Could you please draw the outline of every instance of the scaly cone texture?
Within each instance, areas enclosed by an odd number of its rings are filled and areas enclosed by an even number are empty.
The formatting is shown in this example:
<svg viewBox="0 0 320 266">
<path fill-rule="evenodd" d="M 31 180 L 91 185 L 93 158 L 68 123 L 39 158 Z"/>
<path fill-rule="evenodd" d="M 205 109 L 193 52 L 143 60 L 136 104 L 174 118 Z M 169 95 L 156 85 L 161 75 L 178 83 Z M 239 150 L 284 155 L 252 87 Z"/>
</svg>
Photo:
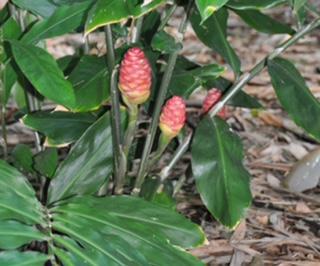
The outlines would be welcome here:
<svg viewBox="0 0 320 266">
<path fill-rule="evenodd" d="M 180 131 L 183 127 L 185 125 L 186 117 L 186 107 L 185 102 L 182 98 L 178 96 L 174 96 L 166 102 L 165 106 L 163 107 L 162 112 L 160 118 L 160 122 L 159 126 L 163 134 L 170 139 L 173 138 L 178 135 Z"/>
<path fill-rule="evenodd" d="M 125 102 L 132 104 L 140 104 L 145 102 L 149 98 L 150 94 L 150 90 L 152 82 L 152 72 L 150 64 L 143 51 L 139 47 L 135 47 L 128 50 L 125 55 L 123 60 L 122 60 L 120 68 L 119 87 Z"/>
<path fill-rule="evenodd" d="M 219 90 L 214 88 L 210 90 L 209 90 L 207 95 L 203 102 L 202 113 L 204 114 L 208 113 L 211 108 L 219 101 L 222 96 L 222 92 Z M 223 107 L 223 109 L 217 115 L 223 119 L 225 119 L 227 115 L 227 112 L 225 107 Z"/>
</svg>

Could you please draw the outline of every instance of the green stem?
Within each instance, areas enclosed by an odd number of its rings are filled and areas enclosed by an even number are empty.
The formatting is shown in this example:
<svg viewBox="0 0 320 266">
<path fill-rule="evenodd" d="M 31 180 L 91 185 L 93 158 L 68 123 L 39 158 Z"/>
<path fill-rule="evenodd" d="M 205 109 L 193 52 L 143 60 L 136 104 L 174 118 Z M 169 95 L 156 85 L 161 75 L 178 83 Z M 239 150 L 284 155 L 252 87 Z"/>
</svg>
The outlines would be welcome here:
<svg viewBox="0 0 320 266">
<path fill-rule="evenodd" d="M 317 18 L 309 24 L 296 33 L 292 37 L 282 44 L 271 53 L 262 60 L 255 66 L 252 69 L 252 70 L 246 73 L 236 82 L 234 84 L 221 99 L 210 111 L 209 114 L 212 118 L 220 111 L 231 98 L 235 95 L 249 82 L 256 76 L 262 72 L 267 65 L 269 60 L 271 60 L 275 58 L 281 54 L 287 49 L 291 46 L 295 44 L 296 42 L 319 26 L 320 26 L 320 18 Z"/>
<path fill-rule="evenodd" d="M 105 27 L 106 42 L 107 48 L 107 60 L 110 78 L 110 86 L 111 108 L 111 118 L 112 138 L 114 158 L 114 173 L 115 185 L 122 183 L 119 179 L 121 177 L 120 172 L 120 164 L 123 157 L 122 154 L 122 142 L 120 120 L 120 109 L 119 94 L 117 86 L 118 80 L 118 70 L 115 66 L 115 57 L 113 39 L 112 34 L 112 30 L 110 24 Z"/>
<path fill-rule="evenodd" d="M 172 170 L 178 161 L 180 161 L 180 160 L 187 151 L 191 142 L 193 132 L 192 132 L 188 134 L 184 140 L 179 146 L 175 153 L 173 154 L 172 158 L 167 166 L 163 168 L 161 172 L 160 171 L 160 176 L 161 182 L 168 178 Z"/>
<path fill-rule="evenodd" d="M 124 141 L 123 149 L 126 156 L 127 158 L 129 153 L 133 142 L 137 126 L 137 123 L 139 114 L 139 110 L 137 105 L 133 105 L 129 107 L 129 121 L 125 136 Z"/>
<path fill-rule="evenodd" d="M 152 154 L 151 153 L 151 158 L 148 163 L 147 166 L 147 172 L 149 172 L 153 167 L 160 159 L 162 155 L 171 141 L 173 139 L 168 138 L 163 134 L 162 133 L 159 139 L 159 142 L 157 150 Z"/>
<path fill-rule="evenodd" d="M 123 190 L 123 187 L 125 183 L 125 179 L 127 171 L 128 165 L 128 158 L 130 150 L 131 147 L 133 142 L 136 130 L 138 118 L 138 112 L 139 110 L 137 105 L 128 105 L 129 107 L 129 121 L 124 140 L 123 147 L 122 157 L 121 157 L 119 169 L 119 177 L 114 190 L 115 194 L 122 194 Z"/>
<path fill-rule="evenodd" d="M 151 152 L 157 130 L 161 109 L 164 102 L 171 79 L 178 55 L 179 51 L 175 51 L 170 55 L 166 69 L 162 80 L 156 102 L 154 111 L 152 115 L 152 119 L 147 136 L 141 160 L 141 162 L 138 174 L 133 191 L 135 195 L 139 194 L 142 185 L 146 176 L 147 164 L 148 159 Z M 183 36 L 186 29 L 187 21 L 191 7 L 193 1 L 189 1 L 189 5 L 186 12 L 185 16 L 182 20 L 178 30 L 179 34 L 178 38 L 180 42 L 183 40 Z"/>
<path fill-rule="evenodd" d="M 132 35 L 132 43 L 137 43 L 139 41 L 140 37 L 143 24 L 143 19 L 144 19 L 142 15 L 141 17 L 139 17 L 136 21 L 136 25 L 134 31 Z"/>
<path fill-rule="evenodd" d="M 165 16 L 162 20 L 160 25 L 158 29 L 158 31 L 162 31 L 170 19 L 173 14 L 177 8 L 177 4 L 175 4 L 171 6 L 167 12 Z"/>
<path fill-rule="evenodd" d="M 0 112 L 1 126 L 2 134 L 3 144 L 4 160 L 7 160 L 8 154 L 8 147 L 7 136 L 6 117 L 6 109 L 4 100 L 5 95 L 3 86 L 2 79 L 0 81 Z M 2 72 L 2 67 L 0 71 Z"/>
</svg>

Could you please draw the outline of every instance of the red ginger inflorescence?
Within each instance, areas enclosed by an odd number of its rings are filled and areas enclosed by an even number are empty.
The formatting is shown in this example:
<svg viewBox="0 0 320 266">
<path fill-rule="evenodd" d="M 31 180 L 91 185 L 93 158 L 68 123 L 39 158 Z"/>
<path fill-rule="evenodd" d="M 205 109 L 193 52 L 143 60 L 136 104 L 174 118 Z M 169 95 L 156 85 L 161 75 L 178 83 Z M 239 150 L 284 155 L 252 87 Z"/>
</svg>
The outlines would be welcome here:
<svg viewBox="0 0 320 266">
<path fill-rule="evenodd" d="M 214 88 L 210 90 L 209 90 L 207 95 L 203 103 L 202 111 L 204 114 L 208 113 L 211 108 L 218 102 L 222 96 L 222 92 L 219 90 Z M 223 109 L 217 115 L 223 119 L 225 119 L 227 115 L 226 109 L 224 106 Z"/>
<path fill-rule="evenodd" d="M 162 132 L 165 136 L 169 138 L 173 138 L 177 136 L 185 124 L 186 118 L 186 106 L 185 102 L 182 98 L 178 96 L 174 96 L 166 102 L 165 106 L 163 107 L 162 112 L 160 118 L 160 122 L 159 126 Z"/>
<path fill-rule="evenodd" d="M 152 83 L 152 70 L 150 64 L 143 51 L 139 47 L 135 47 L 128 50 L 124 56 L 124 58 L 121 63 L 120 70 L 119 84 L 119 88 L 122 93 L 125 102 L 132 104 L 142 104 L 148 99 L 150 95 L 150 91 Z"/>
</svg>

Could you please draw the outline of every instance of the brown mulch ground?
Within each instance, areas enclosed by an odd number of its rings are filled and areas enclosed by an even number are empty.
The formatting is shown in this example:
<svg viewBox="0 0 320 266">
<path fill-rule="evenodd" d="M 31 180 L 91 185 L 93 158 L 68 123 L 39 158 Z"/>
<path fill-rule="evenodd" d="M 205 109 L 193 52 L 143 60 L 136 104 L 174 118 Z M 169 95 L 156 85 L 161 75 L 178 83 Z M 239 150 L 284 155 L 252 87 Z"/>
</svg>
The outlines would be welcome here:
<svg viewBox="0 0 320 266">
<path fill-rule="evenodd" d="M 306 265 L 310 266 L 320 265 L 320 188 L 315 188 L 304 193 L 292 193 L 280 185 L 282 181 L 294 163 L 319 146 L 311 140 L 297 127 L 290 120 L 277 101 L 266 71 L 251 82 L 245 89 L 249 94 L 258 98 L 264 106 L 264 110 L 254 114 L 249 110 L 241 109 L 232 109 L 232 116 L 228 121 L 243 139 L 246 153 L 246 164 L 252 176 L 252 188 L 254 199 L 252 206 L 248 211 L 247 217 L 237 228 L 234 232 L 229 231 L 215 221 L 205 209 L 195 191 L 187 187 L 179 197 L 179 210 L 195 221 L 199 223 L 207 234 L 208 244 L 204 246 L 190 251 L 209 265 Z M 248 70 L 288 36 L 271 36 L 257 33 L 251 30 L 233 15 L 229 27 L 230 39 L 237 52 L 242 60 L 244 70 Z M 285 57 L 293 60 L 304 75 L 311 90 L 320 99 L 320 76 L 319 72 L 320 60 L 320 29 L 313 34 L 305 38 L 286 52 Z M 191 59 L 203 64 L 218 62 L 223 63 L 220 57 L 198 42 L 193 32 L 190 28 L 187 33 L 185 45 L 183 53 Z M 73 46 L 81 45 L 78 37 L 71 36 L 67 38 L 57 38 L 48 42 L 50 51 L 58 57 L 73 53 Z M 32 132 L 26 131 L 21 135 L 21 127 L 13 124 L 10 128 L 9 142 L 11 145 L 21 142 L 29 142 L 33 137 Z M 98 43 L 92 52 L 99 53 L 105 49 L 98 41 L 102 38 L 95 37 L 90 40 Z M 280 11 L 282 19 L 289 19 L 288 11 Z M 232 74 L 228 71 L 224 76 L 232 78 Z"/>
</svg>

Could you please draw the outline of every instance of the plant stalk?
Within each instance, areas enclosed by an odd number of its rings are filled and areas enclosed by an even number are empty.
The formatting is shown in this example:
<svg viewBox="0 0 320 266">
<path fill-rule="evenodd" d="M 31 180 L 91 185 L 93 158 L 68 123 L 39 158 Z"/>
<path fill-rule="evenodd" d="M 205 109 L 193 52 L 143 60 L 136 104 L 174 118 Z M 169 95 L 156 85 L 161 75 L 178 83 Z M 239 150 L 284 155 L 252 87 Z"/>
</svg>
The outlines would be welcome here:
<svg viewBox="0 0 320 266">
<path fill-rule="evenodd" d="M 115 65 L 115 57 L 113 40 L 112 33 L 111 25 L 107 25 L 105 28 L 106 43 L 107 49 L 107 60 L 110 78 L 110 85 L 111 107 L 111 118 L 112 138 L 114 158 L 114 171 L 115 187 L 123 181 L 118 179 L 121 177 L 120 172 L 121 171 L 120 167 L 120 163 L 123 157 L 122 154 L 122 141 L 120 121 L 120 105 L 119 94 L 117 86 L 118 78 L 118 70 Z"/>
<path fill-rule="evenodd" d="M 166 69 L 161 83 L 154 111 L 153 111 L 151 124 L 147 135 L 142 157 L 138 174 L 132 194 L 133 192 L 134 196 L 139 194 L 142 185 L 146 176 L 147 164 L 148 159 L 151 152 L 157 130 L 161 109 L 164 102 L 171 79 L 178 55 L 179 51 L 175 51 L 170 55 Z M 185 15 L 181 22 L 178 32 L 179 32 L 178 41 L 182 42 L 184 33 L 186 29 L 188 17 L 193 1 L 190 1 Z"/>
<path fill-rule="evenodd" d="M 167 12 L 166 16 L 163 18 L 161 23 L 158 29 L 158 31 L 162 31 L 170 19 L 173 14 L 176 10 L 177 8 L 177 4 L 175 4 L 171 6 Z"/>
<path fill-rule="evenodd" d="M 144 17 L 142 16 L 140 17 L 136 20 L 136 24 L 132 34 L 132 43 L 137 43 L 139 41 L 140 37 L 143 24 L 143 21 Z"/>
<path fill-rule="evenodd" d="M 269 60 L 271 60 L 275 58 L 281 54 L 291 46 L 295 44 L 296 42 L 319 26 L 320 26 L 320 18 L 317 18 L 309 24 L 303 28 L 295 34 L 289 39 L 285 42 L 279 46 L 271 53 L 262 60 L 248 72 L 243 75 L 223 96 L 219 102 L 210 110 L 209 115 L 213 117 L 222 109 L 229 100 L 249 82 L 256 76 L 262 72 L 267 65 Z"/>
</svg>

